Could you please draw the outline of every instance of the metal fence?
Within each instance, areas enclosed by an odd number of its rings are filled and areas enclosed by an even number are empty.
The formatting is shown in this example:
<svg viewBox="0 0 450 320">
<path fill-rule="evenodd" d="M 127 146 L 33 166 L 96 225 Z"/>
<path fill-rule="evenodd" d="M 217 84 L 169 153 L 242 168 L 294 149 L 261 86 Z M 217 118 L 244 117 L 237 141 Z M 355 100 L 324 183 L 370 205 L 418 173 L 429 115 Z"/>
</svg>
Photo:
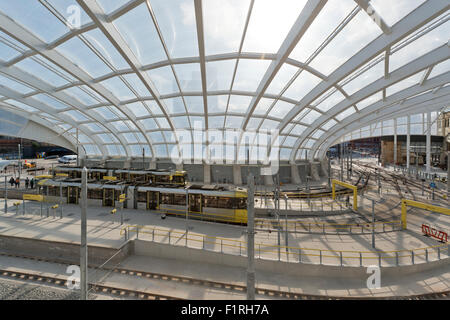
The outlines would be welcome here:
<svg viewBox="0 0 450 320">
<path fill-rule="evenodd" d="M 450 258 L 450 249 L 448 244 L 443 244 L 410 250 L 376 251 L 334 250 L 285 246 L 280 246 L 269 243 L 255 242 L 255 258 L 259 259 L 281 261 L 293 263 L 297 263 L 342 266 L 367 266 L 371 265 L 388 266 L 398 266 L 411 265 L 446 259 Z M 133 225 L 129 225 L 121 229 L 120 233 L 127 241 L 134 233 L 136 238 L 155 242 L 181 246 L 239 256 L 247 256 L 247 242 L 239 240 L 220 237 L 215 237 L 194 233 L 160 229 L 153 227 Z"/>
</svg>

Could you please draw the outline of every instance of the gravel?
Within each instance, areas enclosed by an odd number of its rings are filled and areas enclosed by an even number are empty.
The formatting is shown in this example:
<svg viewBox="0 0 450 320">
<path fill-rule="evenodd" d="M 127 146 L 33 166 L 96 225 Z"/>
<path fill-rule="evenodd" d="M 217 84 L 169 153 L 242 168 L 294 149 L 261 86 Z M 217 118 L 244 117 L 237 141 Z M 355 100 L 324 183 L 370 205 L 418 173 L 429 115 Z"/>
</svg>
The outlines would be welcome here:
<svg viewBox="0 0 450 320">
<path fill-rule="evenodd" d="M 79 300 L 80 294 L 78 290 L 74 290 L 62 289 L 49 286 L 44 286 L 33 283 L 28 283 L 0 278 L 0 301 L 3 300 Z M 96 299 L 97 295 L 89 295 L 89 299 Z"/>
</svg>

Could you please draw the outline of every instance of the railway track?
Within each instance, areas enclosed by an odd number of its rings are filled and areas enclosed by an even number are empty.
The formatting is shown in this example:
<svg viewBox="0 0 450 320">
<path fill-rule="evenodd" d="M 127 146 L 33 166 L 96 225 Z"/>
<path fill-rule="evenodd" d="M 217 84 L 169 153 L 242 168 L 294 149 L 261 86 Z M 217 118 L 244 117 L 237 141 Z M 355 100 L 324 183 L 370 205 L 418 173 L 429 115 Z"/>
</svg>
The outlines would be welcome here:
<svg viewBox="0 0 450 320">
<path fill-rule="evenodd" d="M 185 300 L 180 298 L 147 292 L 148 291 L 141 291 L 124 288 L 110 286 L 94 283 L 89 283 L 87 288 L 91 291 L 124 298 L 125 297 L 135 298 L 147 300 Z M 37 273 L 12 270 L 6 270 L 0 269 L 0 276 L 24 281 L 31 281 L 35 283 L 49 284 L 67 288 L 68 280 L 62 277 L 48 276 L 41 275 Z"/>
</svg>

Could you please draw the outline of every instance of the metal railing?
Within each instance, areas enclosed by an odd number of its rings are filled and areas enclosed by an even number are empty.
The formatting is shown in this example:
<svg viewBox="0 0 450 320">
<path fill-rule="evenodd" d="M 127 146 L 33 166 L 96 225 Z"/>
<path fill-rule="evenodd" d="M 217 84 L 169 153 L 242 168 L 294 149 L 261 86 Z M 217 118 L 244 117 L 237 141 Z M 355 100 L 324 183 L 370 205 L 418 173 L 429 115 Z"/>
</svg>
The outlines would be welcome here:
<svg viewBox="0 0 450 320">
<path fill-rule="evenodd" d="M 370 265 L 389 266 L 398 266 L 411 265 L 446 259 L 450 258 L 450 245 L 444 244 L 409 250 L 407 249 L 387 251 L 332 250 L 313 248 L 308 248 L 288 246 L 280 246 L 269 243 L 259 242 L 255 242 L 255 258 L 259 259 L 281 261 L 293 263 L 297 263 L 346 266 L 366 266 Z M 181 246 L 239 256 L 247 256 L 247 244 L 245 241 L 233 239 L 171 230 L 167 230 L 154 227 L 133 225 L 129 225 L 121 228 L 120 235 L 125 237 L 125 241 L 129 239 L 133 233 L 139 238 L 149 241 Z"/>
</svg>

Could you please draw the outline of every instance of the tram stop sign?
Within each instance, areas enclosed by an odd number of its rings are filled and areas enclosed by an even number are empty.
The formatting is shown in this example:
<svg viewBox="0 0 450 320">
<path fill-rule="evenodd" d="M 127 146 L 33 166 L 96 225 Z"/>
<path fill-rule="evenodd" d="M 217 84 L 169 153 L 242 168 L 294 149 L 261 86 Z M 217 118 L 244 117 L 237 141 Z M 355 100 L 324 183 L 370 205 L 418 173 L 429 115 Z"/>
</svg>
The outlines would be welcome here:
<svg viewBox="0 0 450 320">
<path fill-rule="evenodd" d="M 430 188 L 436 188 L 436 184 L 433 182 L 430 183 Z"/>
</svg>

